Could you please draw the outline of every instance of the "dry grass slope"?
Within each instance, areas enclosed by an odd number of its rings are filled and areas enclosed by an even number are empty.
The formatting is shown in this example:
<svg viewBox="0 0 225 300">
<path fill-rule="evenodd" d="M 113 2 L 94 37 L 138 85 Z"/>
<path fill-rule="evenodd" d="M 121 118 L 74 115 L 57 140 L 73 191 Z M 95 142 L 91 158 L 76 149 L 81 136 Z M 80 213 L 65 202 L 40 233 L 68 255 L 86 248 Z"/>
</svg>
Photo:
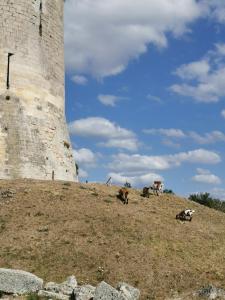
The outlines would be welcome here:
<svg viewBox="0 0 225 300">
<path fill-rule="evenodd" d="M 4 267 L 21 269 L 32 272 L 48 281 L 62 281 L 67 275 L 75 274 L 79 282 L 96 284 L 103 280 L 113 285 L 119 281 L 125 281 L 139 288 L 142 294 L 142 299 L 164 299 L 177 291 L 181 293 L 196 289 L 210 282 L 219 286 L 225 286 L 225 236 L 224 232 L 225 224 L 225 214 L 208 208 L 178 197 L 167 195 L 159 197 L 153 196 L 149 199 L 141 197 L 139 191 L 131 189 L 129 205 L 123 205 L 116 197 L 118 187 L 109 187 L 98 184 L 84 184 L 22 180 L 16 181 L 0 181 L 0 188 L 12 188 L 17 192 L 9 201 L 4 198 L 0 200 L 0 266 Z M 176 213 L 187 207 L 194 208 L 196 212 L 192 222 L 183 223 L 175 219 Z"/>
</svg>

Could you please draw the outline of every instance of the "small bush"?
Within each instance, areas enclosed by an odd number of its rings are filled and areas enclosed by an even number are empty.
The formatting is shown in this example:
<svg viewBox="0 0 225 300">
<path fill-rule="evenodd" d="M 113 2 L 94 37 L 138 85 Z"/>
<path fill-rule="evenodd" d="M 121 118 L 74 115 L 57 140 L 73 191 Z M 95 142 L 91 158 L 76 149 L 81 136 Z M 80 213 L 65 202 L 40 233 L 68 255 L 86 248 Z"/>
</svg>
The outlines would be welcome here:
<svg viewBox="0 0 225 300">
<path fill-rule="evenodd" d="M 170 189 L 165 189 L 163 192 L 163 193 L 168 194 L 173 194 L 174 196 L 174 192 Z"/>
<path fill-rule="evenodd" d="M 130 183 L 128 182 L 127 181 L 124 185 L 124 187 L 129 188 L 131 188 L 132 187 Z"/>
</svg>

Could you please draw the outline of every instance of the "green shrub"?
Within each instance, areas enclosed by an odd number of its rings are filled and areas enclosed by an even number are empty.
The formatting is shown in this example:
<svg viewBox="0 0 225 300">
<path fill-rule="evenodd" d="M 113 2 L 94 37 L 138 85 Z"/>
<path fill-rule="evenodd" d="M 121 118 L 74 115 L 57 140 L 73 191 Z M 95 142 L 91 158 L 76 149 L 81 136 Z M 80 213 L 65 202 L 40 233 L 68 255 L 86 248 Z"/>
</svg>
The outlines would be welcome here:
<svg viewBox="0 0 225 300">
<path fill-rule="evenodd" d="M 163 192 L 163 193 L 168 194 L 173 194 L 174 196 L 174 192 L 170 189 L 165 189 Z"/>
<path fill-rule="evenodd" d="M 196 202 L 200 204 L 220 211 L 225 212 L 225 201 L 220 201 L 222 200 L 211 197 L 210 193 L 204 192 L 206 193 L 192 194 L 190 195 L 188 199 L 192 201 Z"/>
</svg>

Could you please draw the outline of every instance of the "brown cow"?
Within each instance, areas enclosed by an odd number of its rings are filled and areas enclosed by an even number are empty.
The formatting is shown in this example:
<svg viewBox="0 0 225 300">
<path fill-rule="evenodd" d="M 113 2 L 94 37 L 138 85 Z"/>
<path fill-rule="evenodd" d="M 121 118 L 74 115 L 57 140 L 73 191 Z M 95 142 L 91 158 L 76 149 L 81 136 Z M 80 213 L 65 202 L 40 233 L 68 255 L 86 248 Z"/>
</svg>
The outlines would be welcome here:
<svg viewBox="0 0 225 300">
<path fill-rule="evenodd" d="M 128 196 L 129 192 L 127 188 L 121 188 L 118 192 L 118 197 L 124 204 L 128 204 Z"/>
</svg>

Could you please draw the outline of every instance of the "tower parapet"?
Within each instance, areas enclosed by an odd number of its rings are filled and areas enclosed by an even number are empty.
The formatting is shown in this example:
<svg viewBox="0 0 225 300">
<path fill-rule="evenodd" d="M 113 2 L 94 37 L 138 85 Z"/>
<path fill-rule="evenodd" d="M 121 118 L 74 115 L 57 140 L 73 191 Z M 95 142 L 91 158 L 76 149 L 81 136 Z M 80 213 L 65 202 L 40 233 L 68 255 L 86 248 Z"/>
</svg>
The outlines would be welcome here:
<svg viewBox="0 0 225 300">
<path fill-rule="evenodd" d="M 1 22 L 0 31 L 0 178 L 21 178 L 52 179 L 53 174 L 55 179 L 64 180 L 75 180 L 76 173 L 72 150 L 65 119 L 64 76 L 64 61 L 63 16 L 64 0 L 3 0 L 0 4 L 0 18 Z"/>
</svg>

